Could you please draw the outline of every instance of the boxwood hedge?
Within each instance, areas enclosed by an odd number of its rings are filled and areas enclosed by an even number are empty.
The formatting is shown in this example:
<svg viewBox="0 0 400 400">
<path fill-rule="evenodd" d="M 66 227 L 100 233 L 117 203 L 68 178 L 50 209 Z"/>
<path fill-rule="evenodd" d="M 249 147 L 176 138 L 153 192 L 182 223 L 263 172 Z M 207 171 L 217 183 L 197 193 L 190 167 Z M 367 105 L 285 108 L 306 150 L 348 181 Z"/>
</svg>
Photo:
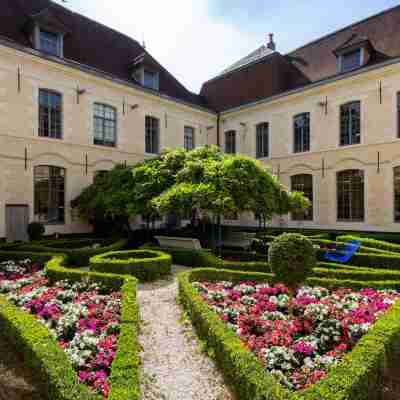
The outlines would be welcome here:
<svg viewBox="0 0 400 400">
<path fill-rule="evenodd" d="M 0 296 L 0 329 L 9 339 L 13 341 L 28 367 L 33 369 L 49 400 L 97 400 L 102 398 L 90 392 L 85 385 L 79 385 L 77 376 L 68 357 L 50 334 L 47 328 L 31 315 L 24 312 L 8 303 L 5 298 Z M 91 280 L 97 282 L 108 288 L 121 291 L 122 295 L 121 322 L 117 353 L 111 368 L 109 400 L 138 400 L 140 396 L 139 375 L 139 368 L 140 364 L 138 336 L 139 322 L 139 313 L 136 298 L 137 280 L 132 277 L 118 275 L 93 273 L 80 270 L 72 270 L 65 266 L 67 259 L 65 255 L 59 255 L 52 258 L 46 265 L 46 272 L 51 282 L 66 279 L 70 281 Z M 35 259 L 43 256 L 43 254 L 30 254 L 28 258 Z M 15 259 L 19 259 L 16 252 Z"/>
<path fill-rule="evenodd" d="M 119 250 L 123 249 L 127 242 L 124 238 L 117 241 L 88 239 L 85 240 L 79 239 L 72 240 L 42 241 L 27 243 L 18 243 L 13 246 L 0 247 L 0 251 L 9 252 L 43 253 L 54 254 L 65 254 L 67 257 L 67 264 L 72 267 L 74 266 L 78 267 L 87 266 L 91 257 L 102 253 Z M 100 245 L 97 247 L 91 247 L 96 244 Z"/>
<path fill-rule="evenodd" d="M 171 274 L 172 258 L 169 254 L 164 253 L 160 251 L 148 250 L 134 250 L 130 251 L 110 252 L 95 256 L 90 259 L 90 267 L 91 271 L 108 273 L 125 274 L 134 276 L 142 281 L 153 281 L 167 275 Z"/>
<path fill-rule="evenodd" d="M 391 243 L 386 241 L 378 240 L 366 237 L 361 237 L 348 235 L 344 235 L 337 238 L 338 241 L 343 241 L 358 240 L 360 241 L 362 246 L 383 250 L 390 252 L 400 253 L 400 244 Z"/>
<path fill-rule="evenodd" d="M 215 355 L 216 360 L 225 376 L 237 393 L 238 397 L 243 400 L 368 400 L 379 398 L 379 388 L 381 384 L 381 372 L 388 362 L 387 355 L 395 349 L 400 338 L 400 302 L 396 303 L 393 308 L 378 321 L 367 335 L 362 338 L 354 349 L 335 367 L 330 372 L 328 377 L 302 392 L 292 393 L 283 388 L 265 369 L 257 358 L 242 343 L 239 338 L 207 305 L 192 286 L 190 282 L 205 280 L 213 281 L 218 280 L 231 280 L 235 282 L 246 280 L 271 281 L 271 274 L 266 274 L 207 269 L 198 269 L 179 275 L 179 295 L 182 303 L 193 322 L 200 337 L 204 339 Z M 318 284 L 318 278 L 310 278 L 308 282 Z"/>
</svg>

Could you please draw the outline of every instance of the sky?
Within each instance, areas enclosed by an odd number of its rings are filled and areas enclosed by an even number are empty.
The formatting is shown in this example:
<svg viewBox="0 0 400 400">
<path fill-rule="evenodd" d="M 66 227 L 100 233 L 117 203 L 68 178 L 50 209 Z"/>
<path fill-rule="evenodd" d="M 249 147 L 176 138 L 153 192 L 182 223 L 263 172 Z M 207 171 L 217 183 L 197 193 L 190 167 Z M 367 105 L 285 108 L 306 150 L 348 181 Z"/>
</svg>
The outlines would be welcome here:
<svg viewBox="0 0 400 400">
<path fill-rule="evenodd" d="M 252 0 L 72 0 L 67 0 L 66 6 L 72 9 L 145 43 L 147 51 L 156 59 L 186 87 L 192 91 L 198 93 L 202 84 L 238 60 L 264 44 L 269 33 L 274 33 L 277 50 L 283 54 L 333 31 L 394 6 L 399 5 L 400 1 L 388 0 L 278 0 L 272 1 Z"/>
</svg>

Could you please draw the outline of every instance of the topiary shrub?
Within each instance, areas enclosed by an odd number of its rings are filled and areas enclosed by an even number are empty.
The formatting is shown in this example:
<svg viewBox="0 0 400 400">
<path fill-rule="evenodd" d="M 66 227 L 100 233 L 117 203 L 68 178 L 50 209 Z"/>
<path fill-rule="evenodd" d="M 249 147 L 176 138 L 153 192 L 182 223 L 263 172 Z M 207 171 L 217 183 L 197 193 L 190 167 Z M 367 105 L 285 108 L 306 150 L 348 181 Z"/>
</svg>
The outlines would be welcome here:
<svg viewBox="0 0 400 400">
<path fill-rule="evenodd" d="M 45 228 L 43 224 L 39 222 L 31 222 L 28 226 L 27 231 L 29 238 L 32 241 L 36 240 L 40 240 L 42 239 L 45 232 Z"/>
<path fill-rule="evenodd" d="M 316 265 L 316 253 L 310 240 L 306 237 L 299 234 L 291 233 L 285 233 L 278 237 L 271 243 L 268 254 L 269 263 L 277 281 L 285 284 L 289 289 L 294 290 L 298 288 L 307 278 L 311 274 L 313 269 Z"/>
</svg>

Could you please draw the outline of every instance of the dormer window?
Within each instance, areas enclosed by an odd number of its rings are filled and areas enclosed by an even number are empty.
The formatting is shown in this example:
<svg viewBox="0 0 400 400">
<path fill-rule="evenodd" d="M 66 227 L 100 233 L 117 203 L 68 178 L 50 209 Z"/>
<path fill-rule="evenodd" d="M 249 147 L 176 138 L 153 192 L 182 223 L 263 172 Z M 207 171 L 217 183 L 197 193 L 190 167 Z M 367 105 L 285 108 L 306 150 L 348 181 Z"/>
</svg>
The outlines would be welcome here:
<svg viewBox="0 0 400 400">
<path fill-rule="evenodd" d="M 370 60 L 371 56 L 374 51 L 374 49 L 371 43 L 367 37 L 362 37 L 355 33 L 353 33 L 345 42 L 333 51 L 337 58 L 338 64 L 338 72 L 343 73 L 351 71 L 366 65 Z"/>
<path fill-rule="evenodd" d="M 154 90 L 159 90 L 159 74 L 155 72 L 148 70 L 144 69 L 143 78 L 143 84 L 145 87 L 150 88 Z"/>
<path fill-rule="evenodd" d="M 61 38 L 59 34 L 40 29 L 39 36 L 39 46 L 40 50 L 49 54 L 60 57 L 62 55 L 61 42 L 62 42 Z"/>
<path fill-rule="evenodd" d="M 345 53 L 340 56 L 339 57 L 339 64 L 340 72 L 347 72 L 353 70 L 362 66 L 363 62 L 363 49 L 359 48 L 346 53 Z"/>
</svg>

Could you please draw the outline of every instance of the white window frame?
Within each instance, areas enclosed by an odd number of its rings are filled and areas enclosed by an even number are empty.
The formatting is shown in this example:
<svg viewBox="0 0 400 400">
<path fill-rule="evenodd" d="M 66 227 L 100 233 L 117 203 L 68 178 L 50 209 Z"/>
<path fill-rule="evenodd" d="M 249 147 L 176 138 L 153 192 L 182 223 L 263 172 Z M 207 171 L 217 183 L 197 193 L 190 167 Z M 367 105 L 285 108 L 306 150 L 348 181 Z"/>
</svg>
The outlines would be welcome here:
<svg viewBox="0 0 400 400">
<path fill-rule="evenodd" d="M 187 125 L 185 125 L 184 128 L 184 148 L 187 152 L 188 151 L 195 149 L 196 145 L 195 136 L 195 128 L 191 126 Z M 188 146 L 188 143 L 191 142 L 191 147 Z M 191 137 L 189 138 L 189 133 Z"/>
<path fill-rule="evenodd" d="M 34 38 L 35 48 L 38 50 L 42 51 L 51 56 L 59 57 L 63 57 L 64 53 L 63 44 L 63 34 L 61 34 L 51 29 L 45 28 L 47 27 L 43 26 L 36 25 L 34 31 Z M 41 42 L 41 33 L 43 32 L 47 32 L 53 34 L 57 36 L 57 54 L 54 54 L 46 51 L 42 49 Z"/>
</svg>

